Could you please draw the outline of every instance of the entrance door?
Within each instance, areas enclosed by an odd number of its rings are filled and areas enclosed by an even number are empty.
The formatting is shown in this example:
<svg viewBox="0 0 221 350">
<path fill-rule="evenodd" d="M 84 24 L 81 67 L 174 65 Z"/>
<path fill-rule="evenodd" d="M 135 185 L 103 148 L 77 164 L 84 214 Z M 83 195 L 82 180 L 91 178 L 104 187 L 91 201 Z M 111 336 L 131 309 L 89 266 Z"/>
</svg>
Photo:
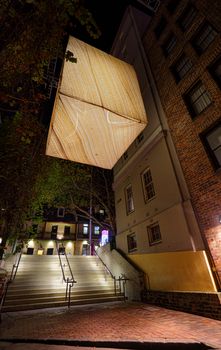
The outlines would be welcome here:
<svg viewBox="0 0 221 350">
<path fill-rule="evenodd" d="M 53 250 L 55 249 L 51 248 L 48 248 L 47 251 L 47 255 L 53 255 Z"/>
<path fill-rule="evenodd" d="M 34 251 L 34 248 L 27 248 L 27 255 L 33 255 Z"/>
<path fill-rule="evenodd" d="M 83 244 L 82 249 L 82 255 L 89 255 L 90 254 L 89 245 L 87 244 Z"/>
</svg>

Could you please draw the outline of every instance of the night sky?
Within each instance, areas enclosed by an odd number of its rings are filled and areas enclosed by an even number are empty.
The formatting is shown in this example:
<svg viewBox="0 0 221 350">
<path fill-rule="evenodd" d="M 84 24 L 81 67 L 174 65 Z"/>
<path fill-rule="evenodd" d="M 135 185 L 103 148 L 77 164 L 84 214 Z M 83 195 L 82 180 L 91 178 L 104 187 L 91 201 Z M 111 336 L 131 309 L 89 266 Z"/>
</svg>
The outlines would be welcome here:
<svg viewBox="0 0 221 350">
<path fill-rule="evenodd" d="M 147 11 L 137 0 L 85 0 L 85 4 L 92 14 L 96 21 L 98 26 L 102 33 L 100 38 L 95 40 L 91 39 L 89 36 L 82 32 L 75 35 L 78 38 L 100 49 L 109 53 L 123 16 L 124 12 L 129 4 L 140 9 Z"/>
<path fill-rule="evenodd" d="M 94 17 L 102 33 L 100 38 L 94 42 L 94 46 L 98 47 L 105 51 L 109 52 L 113 43 L 116 34 L 118 29 L 125 10 L 129 2 L 128 0 L 88 0 L 88 6 Z"/>
</svg>

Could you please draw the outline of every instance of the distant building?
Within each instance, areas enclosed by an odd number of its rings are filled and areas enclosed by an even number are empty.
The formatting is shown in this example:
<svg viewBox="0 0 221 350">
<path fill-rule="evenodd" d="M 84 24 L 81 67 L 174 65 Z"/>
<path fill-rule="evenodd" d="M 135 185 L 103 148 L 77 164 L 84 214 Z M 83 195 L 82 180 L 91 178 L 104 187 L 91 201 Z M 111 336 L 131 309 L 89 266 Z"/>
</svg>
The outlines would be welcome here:
<svg viewBox="0 0 221 350">
<path fill-rule="evenodd" d="M 37 254 L 40 255 L 57 255 L 57 248 L 69 255 L 90 255 L 91 251 L 90 248 L 90 244 L 95 248 L 107 242 L 111 239 L 111 232 L 107 226 L 102 220 L 106 216 L 100 215 L 97 221 L 92 219 L 78 211 L 74 213 L 67 208 L 60 207 L 58 208 L 48 208 L 44 213 L 43 221 L 38 224 L 28 221 L 25 228 L 19 237 L 17 243 L 22 240 L 23 244 L 23 248 L 22 250 L 24 254 L 33 255 Z M 14 248 L 9 245 L 7 253 L 10 253 Z M 97 213 L 93 213 L 96 220 Z"/>
<path fill-rule="evenodd" d="M 130 63 L 135 67 L 149 121 L 148 125 L 114 167 L 114 186 L 116 202 L 117 229 L 116 244 L 130 259 L 146 273 L 146 286 L 149 291 L 180 292 L 216 292 L 220 290 L 221 270 L 221 186 L 220 178 L 221 158 L 221 95 L 220 91 L 221 81 L 221 39 L 220 35 L 221 21 L 221 4 L 218 0 L 213 2 L 198 0 L 193 2 L 168 0 L 162 1 L 157 12 L 150 16 L 132 7 L 128 7 L 122 21 L 111 52 L 115 56 Z"/>
</svg>

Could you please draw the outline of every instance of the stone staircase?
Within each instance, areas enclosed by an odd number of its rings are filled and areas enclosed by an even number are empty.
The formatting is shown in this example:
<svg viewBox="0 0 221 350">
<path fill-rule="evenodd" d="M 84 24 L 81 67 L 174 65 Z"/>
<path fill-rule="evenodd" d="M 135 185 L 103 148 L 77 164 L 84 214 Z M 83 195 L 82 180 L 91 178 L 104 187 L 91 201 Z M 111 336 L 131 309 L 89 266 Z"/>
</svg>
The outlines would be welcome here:
<svg viewBox="0 0 221 350">
<path fill-rule="evenodd" d="M 23 254 L 19 266 L 15 280 L 10 283 L 2 312 L 27 310 L 54 307 L 67 306 L 67 301 L 65 300 L 66 284 L 63 280 L 58 255 L 49 256 L 27 255 Z M 78 282 L 73 285 L 71 296 L 71 306 L 78 305 L 119 301 L 123 301 L 124 297 L 119 291 L 115 294 L 113 278 L 106 272 L 103 265 L 96 256 L 70 256 L 68 259 L 73 273 L 74 279 Z M 68 273 L 67 264 L 64 263 L 62 258 L 62 264 L 67 277 Z"/>
</svg>

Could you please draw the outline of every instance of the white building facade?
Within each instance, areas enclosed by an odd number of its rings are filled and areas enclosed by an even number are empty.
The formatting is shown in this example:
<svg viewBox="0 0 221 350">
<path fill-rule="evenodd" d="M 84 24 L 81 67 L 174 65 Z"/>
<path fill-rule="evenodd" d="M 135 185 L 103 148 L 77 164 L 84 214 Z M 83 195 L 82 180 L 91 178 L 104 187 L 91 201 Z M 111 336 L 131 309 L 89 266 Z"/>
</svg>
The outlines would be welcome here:
<svg viewBox="0 0 221 350">
<path fill-rule="evenodd" d="M 128 7 L 125 13 L 120 27 L 112 48 L 111 54 L 133 65 L 137 74 L 148 119 L 148 125 L 120 159 L 114 168 L 114 184 L 117 228 L 116 243 L 117 248 L 127 255 L 129 259 L 145 273 L 145 281 L 147 290 L 160 291 L 203 292 L 216 292 L 217 290 L 203 242 L 193 210 L 191 200 L 170 134 L 166 119 L 146 55 L 142 43 L 142 36 L 151 18 L 132 7 Z"/>
</svg>

